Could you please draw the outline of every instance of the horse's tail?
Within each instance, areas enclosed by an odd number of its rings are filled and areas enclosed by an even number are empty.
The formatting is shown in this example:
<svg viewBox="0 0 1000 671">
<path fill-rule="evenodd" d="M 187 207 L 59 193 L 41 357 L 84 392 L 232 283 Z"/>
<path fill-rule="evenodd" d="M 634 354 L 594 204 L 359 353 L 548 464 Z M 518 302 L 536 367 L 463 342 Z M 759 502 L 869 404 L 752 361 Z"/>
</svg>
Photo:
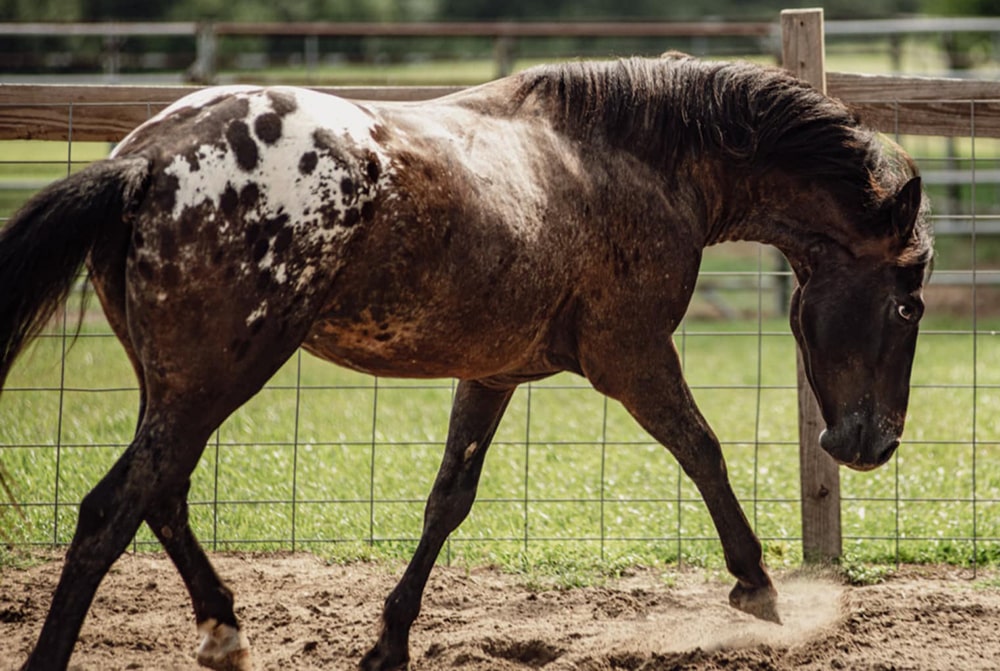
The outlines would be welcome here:
<svg viewBox="0 0 1000 671">
<path fill-rule="evenodd" d="M 17 355 L 42 329 L 65 300 L 88 254 L 102 235 L 124 225 L 125 215 L 129 207 L 140 199 L 148 183 L 149 165 L 146 158 L 130 157 L 100 161 L 45 188 L 26 203 L 0 232 L 0 389 Z"/>
</svg>

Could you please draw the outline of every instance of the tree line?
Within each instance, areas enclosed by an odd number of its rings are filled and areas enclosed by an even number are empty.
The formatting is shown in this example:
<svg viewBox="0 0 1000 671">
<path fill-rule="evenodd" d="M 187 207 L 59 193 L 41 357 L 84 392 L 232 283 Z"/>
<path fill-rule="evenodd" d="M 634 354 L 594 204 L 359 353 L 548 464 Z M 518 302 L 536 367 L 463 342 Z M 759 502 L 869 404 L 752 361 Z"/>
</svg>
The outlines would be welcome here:
<svg viewBox="0 0 1000 671">
<path fill-rule="evenodd" d="M 816 6 L 815 0 L 702 0 L 696 2 L 672 2 L 664 0 L 546 0 L 361 0 L 242 0 L 235 2 L 227 0 L 74 0 L 0 0 L 0 21 L 104 21 L 108 20 L 175 21 L 225 20 L 230 21 L 382 21 L 531 20 L 699 20 L 711 17 L 729 20 L 773 21 L 781 9 Z M 827 19 L 880 18 L 912 14 L 965 15 L 1000 15 L 1000 0 L 826 0 L 822 3 Z"/>
</svg>

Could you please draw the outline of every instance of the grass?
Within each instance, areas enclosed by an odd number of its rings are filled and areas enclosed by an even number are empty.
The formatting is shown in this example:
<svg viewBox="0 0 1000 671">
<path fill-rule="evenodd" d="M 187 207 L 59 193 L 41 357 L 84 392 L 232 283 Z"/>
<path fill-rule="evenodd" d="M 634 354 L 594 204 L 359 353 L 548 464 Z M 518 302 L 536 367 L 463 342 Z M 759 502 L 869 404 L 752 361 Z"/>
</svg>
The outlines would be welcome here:
<svg viewBox="0 0 1000 671">
<path fill-rule="evenodd" d="M 841 569 L 841 573 L 844 579 L 848 584 L 856 586 L 868 586 L 882 583 L 893 574 L 892 568 L 848 560 L 842 563 Z"/>
<path fill-rule="evenodd" d="M 407 557 L 420 531 L 423 505 L 436 471 L 446 430 L 452 382 L 373 379 L 298 354 L 276 375 L 271 384 L 226 423 L 210 443 L 194 475 L 191 496 L 194 529 L 209 547 L 220 549 L 306 549 L 335 560 Z M 529 580 L 569 585 L 627 565 L 678 561 L 712 568 L 722 565 L 719 544 L 700 497 L 664 449 L 652 442 L 623 409 L 592 391 L 581 379 L 566 375 L 525 387 L 517 392 L 489 454 L 476 508 L 448 545 L 444 561 L 494 564 L 525 574 Z M 976 339 L 980 390 L 970 388 L 973 337 L 954 334 L 956 323 L 932 320 L 920 341 L 906 444 L 892 464 L 871 473 L 841 472 L 845 549 L 854 562 L 994 562 L 1000 559 L 1000 436 L 993 420 L 1000 408 L 1000 393 L 988 386 L 1000 382 L 1000 349 L 986 331 Z M 0 404 L 0 458 L 14 477 L 25 520 L 6 509 L 0 515 L 5 534 L 20 544 L 66 543 L 72 535 L 78 503 L 122 451 L 133 429 L 137 398 L 131 370 L 119 346 L 98 320 L 88 318 L 82 335 L 60 363 L 65 341 L 58 333 L 42 339 L 13 372 Z M 770 565 L 793 565 L 801 561 L 793 343 L 783 322 L 757 322 L 688 322 L 677 339 L 696 398 L 724 444 L 733 485 L 764 545 Z M 155 547 L 151 534 L 143 528 L 136 547 Z"/>
</svg>

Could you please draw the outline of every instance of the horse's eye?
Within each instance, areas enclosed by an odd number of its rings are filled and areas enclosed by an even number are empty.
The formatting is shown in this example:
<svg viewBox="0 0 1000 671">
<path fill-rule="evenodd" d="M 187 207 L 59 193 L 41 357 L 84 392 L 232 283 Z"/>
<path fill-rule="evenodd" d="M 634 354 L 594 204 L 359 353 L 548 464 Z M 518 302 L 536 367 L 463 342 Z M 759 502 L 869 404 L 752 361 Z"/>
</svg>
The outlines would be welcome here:
<svg viewBox="0 0 1000 671">
<path fill-rule="evenodd" d="M 896 311 L 899 317 L 906 322 L 910 322 L 916 320 L 918 317 L 918 312 L 912 305 L 902 304 L 897 305 Z"/>
</svg>

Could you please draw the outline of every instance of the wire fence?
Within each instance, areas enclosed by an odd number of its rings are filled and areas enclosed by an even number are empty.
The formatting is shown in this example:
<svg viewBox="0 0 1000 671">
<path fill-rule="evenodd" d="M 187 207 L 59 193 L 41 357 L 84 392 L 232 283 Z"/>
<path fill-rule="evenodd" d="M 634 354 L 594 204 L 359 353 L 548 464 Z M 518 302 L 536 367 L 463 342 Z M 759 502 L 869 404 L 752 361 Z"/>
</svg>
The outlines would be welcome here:
<svg viewBox="0 0 1000 671">
<path fill-rule="evenodd" d="M 967 138 L 896 137 L 922 165 L 934 203 L 939 253 L 927 298 L 929 307 L 914 368 L 910 413 L 903 447 L 891 463 L 874 473 L 842 473 L 843 542 L 848 558 L 880 562 L 945 561 L 975 565 L 1000 559 L 1000 294 L 998 141 L 975 136 L 974 128 Z M 360 376 L 298 352 L 258 395 L 215 432 L 193 477 L 190 501 L 194 531 L 212 549 L 302 549 L 342 557 L 409 554 L 419 537 L 423 508 L 443 446 L 454 382 L 393 380 Z M 579 377 L 560 375 L 519 389 L 493 443 L 473 513 L 448 543 L 448 559 L 488 560 L 520 554 L 537 558 L 587 557 L 607 561 L 656 560 L 721 563 L 719 543 L 699 495 L 664 448 L 654 443 L 617 404 L 597 394 Z M 693 304 L 675 339 L 698 403 L 723 442 L 734 487 L 773 564 L 801 560 L 795 347 L 784 317 L 791 276 L 773 249 L 741 242 L 707 250 Z M 128 444 L 135 422 L 139 393 L 127 360 L 92 299 L 79 317 L 74 300 L 15 369 L 0 400 L 0 460 L 10 474 L 18 504 L 0 505 L 0 528 L 8 544 L 27 547 L 66 544 L 72 536 L 79 502 Z M 0 216 L 5 218 L 41 183 L 74 170 L 107 151 L 107 145 L 76 142 L 70 106 L 66 143 L 7 143 L 0 158 Z M 143 529 L 135 541 L 136 549 L 156 546 L 152 534 Z M 973 118 L 994 108 L 969 101 Z"/>
</svg>

